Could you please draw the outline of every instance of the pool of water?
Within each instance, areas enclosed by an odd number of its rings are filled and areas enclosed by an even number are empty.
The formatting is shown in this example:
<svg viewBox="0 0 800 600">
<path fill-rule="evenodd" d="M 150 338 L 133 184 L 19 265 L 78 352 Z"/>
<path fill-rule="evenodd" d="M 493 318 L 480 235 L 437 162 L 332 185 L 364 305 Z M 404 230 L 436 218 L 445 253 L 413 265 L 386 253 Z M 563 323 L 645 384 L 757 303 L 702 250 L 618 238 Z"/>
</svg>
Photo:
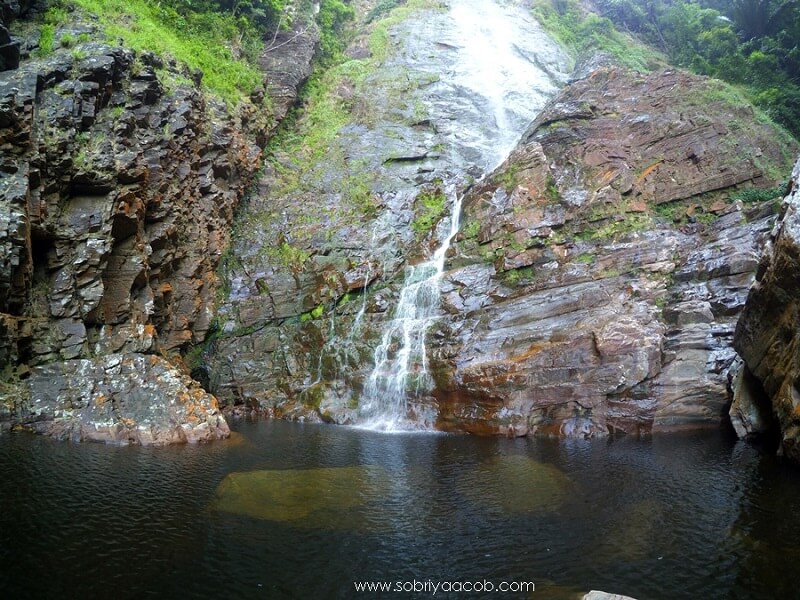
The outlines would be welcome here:
<svg viewBox="0 0 800 600">
<path fill-rule="evenodd" d="M 139 598 L 143 597 L 318 598 L 377 597 L 355 592 L 354 581 L 424 582 L 466 581 L 535 582 L 535 593 L 497 594 L 493 597 L 574 598 L 582 591 L 601 588 L 641 599 L 794 597 L 800 548 L 800 517 L 794 512 L 800 493 L 800 473 L 721 433 L 663 436 L 645 440 L 627 439 L 572 441 L 485 438 L 427 434 L 384 434 L 340 427 L 268 422 L 236 424 L 233 439 L 220 443 L 159 449 L 64 443 L 21 434 L 0 436 L 0 598 Z M 440 590 L 434 597 L 484 597 L 480 594 L 446 594 Z"/>
</svg>

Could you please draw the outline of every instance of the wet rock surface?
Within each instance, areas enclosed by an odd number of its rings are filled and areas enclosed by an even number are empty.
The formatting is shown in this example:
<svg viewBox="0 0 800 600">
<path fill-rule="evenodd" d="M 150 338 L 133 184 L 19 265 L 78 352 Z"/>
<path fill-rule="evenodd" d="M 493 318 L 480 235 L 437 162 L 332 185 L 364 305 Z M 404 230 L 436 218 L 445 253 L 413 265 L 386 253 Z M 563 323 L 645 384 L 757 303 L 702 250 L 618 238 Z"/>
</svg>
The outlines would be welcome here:
<svg viewBox="0 0 800 600">
<path fill-rule="evenodd" d="M 242 211 L 226 271 L 228 296 L 220 307 L 220 330 L 204 356 L 211 390 L 226 403 L 280 417 L 352 423 L 383 327 L 397 301 L 406 267 L 430 256 L 447 232 L 448 213 L 455 190 L 496 166 L 539 110 L 566 79 L 566 58 L 518 2 L 502 4 L 487 0 L 469 3 L 430 3 L 390 26 L 377 21 L 367 25 L 348 51 L 351 59 L 325 75 L 320 85 L 328 91 L 310 99 L 297 127 L 307 141 L 290 150 L 291 139 L 274 153 L 257 192 Z M 506 35 L 506 44 L 493 50 L 510 54 L 504 70 L 492 70 L 471 47 L 473 37 L 488 35 L 481 18 Z M 417 403 L 415 417 L 432 425 L 436 417 L 428 398 Z M 370 45 L 386 26 L 385 47 Z M 315 147 L 329 126 L 336 131 Z"/>
<path fill-rule="evenodd" d="M 673 70 L 643 76 L 612 68 L 602 68 L 568 86 L 539 116 L 520 146 L 490 179 L 476 187 L 466 199 L 462 240 L 454 249 L 445 285 L 443 307 L 448 314 L 432 343 L 440 427 L 486 433 L 588 436 L 619 432 L 642 433 L 719 425 L 727 409 L 734 326 L 758 264 L 758 250 L 773 223 L 773 205 L 746 206 L 735 199 L 734 185 L 774 185 L 772 164 L 786 168 L 786 149 L 775 141 L 769 128 L 759 125 L 739 106 L 713 101 L 713 83 Z M 743 132 L 731 131 L 725 123 L 740 118 Z M 750 146 L 752 159 L 740 160 L 742 148 Z M 707 144 L 714 152 L 692 151 Z"/>
<path fill-rule="evenodd" d="M 567 60 L 531 19 L 525 3 L 416 3 L 403 19 L 370 22 L 349 50 L 351 59 L 324 74 L 297 121 L 300 142 L 285 132 L 232 231 L 233 214 L 260 164 L 261 145 L 295 100 L 293 89 L 307 77 L 318 34 L 314 29 L 279 32 L 262 63 L 270 81 L 253 98 L 272 95 L 275 113 L 269 117 L 250 107 L 234 113 L 208 99 L 191 83 L 162 81 L 156 70 L 181 71 L 176 65 L 103 43 L 92 23 L 73 23 L 71 31 L 90 36 L 73 50 L 34 57 L 35 39 L 20 45 L 21 66 L 0 72 L 0 414 L 3 428 L 16 424 L 59 437 L 156 444 L 227 436 L 213 396 L 205 393 L 178 367 L 192 347 L 191 375 L 233 412 L 251 411 L 285 419 L 357 423 L 379 342 L 389 355 L 403 350 L 402 339 L 380 340 L 398 304 L 409 265 L 424 264 L 447 237 L 454 198 L 463 199 L 461 230 L 447 253 L 446 271 L 437 288 L 439 315 L 426 320 L 426 347 L 406 376 L 409 418 L 425 427 L 488 434 L 582 437 L 718 426 L 726 413 L 731 386 L 752 399 L 778 389 L 791 440 L 797 426 L 791 419 L 792 387 L 762 365 L 776 361 L 790 374 L 790 356 L 747 324 L 739 326 L 748 371 L 738 371 L 732 336 L 754 274 L 782 281 L 774 262 L 759 262 L 760 250 L 775 224 L 775 202 L 747 202 L 786 174 L 798 147 L 715 82 L 668 69 L 647 75 L 595 64 L 567 85 Z M 509 48 L 488 42 L 504 59 L 500 70 L 465 40 L 499 30 Z M 769 428 L 769 414 L 739 402 L 734 423 L 745 433 Z"/>
<path fill-rule="evenodd" d="M 367 69 L 366 79 L 348 75 L 332 88 L 348 114 L 323 162 L 308 168 L 284 156 L 266 176 L 233 253 L 241 260 L 227 272 L 231 295 L 220 309 L 221 330 L 204 356 L 210 388 L 235 410 L 254 410 L 279 418 L 356 423 L 375 348 L 396 306 L 406 264 L 417 264 L 430 255 L 445 233 L 447 212 L 438 212 L 421 234 L 417 228 L 426 197 L 467 188 L 460 233 L 449 253 L 441 290 L 441 316 L 428 326 L 427 355 L 408 375 L 410 416 L 422 425 L 481 434 L 587 436 L 719 426 L 726 415 L 736 356 L 731 347 L 734 329 L 758 264 L 759 250 L 774 223 L 775 203 L 744 203 L 740 191 L 773 187 L 788 170 L 796 146 L 713 81 L 669 69 L 645 75 L 596 64 L 561 90 L 528 127 L 518 146 L 498 169 L 477 184 L 456 176 L 454 190 L 443 184 L 451 173 L 469 171 L 470 156 L 490 156 L 465 138 L 505 118 L 494 106 L 518 106 L 499 92 L 495 102 L 460 82 L 459 39 L 427 37 L 425 25 L 452 18 L 454 6 L 390 29 L 395 51 L 380 63 L 349 64 L 347 73 Z M 357 163 L 372 173 L 367 190 L 370 206 L 357 224 L 339 209 L 353 199 L 344 192 L 364 174 Z M 429 368 L 434 386 L 421 391 L 420 363 Z M 447 119 L 442 107 L 454 102 L 465 121 Z M 366 44 L 355 43 L 358 61 L 369 55 Z M 560 85 L 558 69 L 545 70 L 552 85 Z M 389 354 L 402 350 L 400 338 L 387 344 Z M 475 163 L 475 176 L 485 172 L 490 162 Z M 473 122 L 469 100 L 482 120 Z M 436 72 L 438 54 L 447 69 Z M 414 61 L 425 55 L 425 70 Z"/>
<path fill-rule="evenodd" d="M 56 29 L 56 40 L 66 31 L 70 40 L 81 39 L 44 56 L 36 51 L 36 39 L 26 40 L 20 67 L 0 72 L 0 330 L 0 370 L 5 380 L 5 422 L 28 422 L 28 415 L 11 397 L 22 389 L 43 422 L 33 428 L 63 437 L 156 444 L 227 436 L 227 427 L 213 407 L 215 400 L 197 388 L 170 362 L 145 355 L 159 354 L 178 364 L 190 344 L 202 342 L 211 324 L 218 285 L 216 267 L 229 242 L 233 213 L 260 166 L 262 151 L 255 141 L 263 141 L 275 123 L 252 104 L 231 109 L 197 88 L 198 77 L 159 57 L 100 42 L 106 36 L 89 20 L 83 22 L 76 12 L 71 22 Z M 118 355 L 137 362 L 150 360 L 140 382 L 109 368 L 107 362 Z M 84 406 L 105 387 L 111 389 L 108 410 L 89 410 Z M 314 47 L 313 40 L 306 52 L 294 56 L 299 79 L 305 76 Z M 115 406 L 131 396 L 130 413 Z M 289 93 L 288 82 L 282 89 L 284 103 Z M 51 376 L 53 389 L 42 387 Z"/>
<path fill-rule="evenodd" d="M 635 600 L 633 597 L 627 596 L 594 590 L 593 590 L 583 596 L 583 600 Z"/>
<path fill-rule="evenodd" d="M 800 462 L 800 418 L 797 407 L 800 402 L 800 380 L 797 329 L 799 314 L 798 292 L 800 284 L 800 215 L 800 161 L 795 166 L 789 188 L 782 204 L 780 220 L 772 232 L 759 266 L 756 281 L 750 291 L 743 311 L 736 328 L 734 346 L 745 362 L 737 382 L 736 391 L 731 409 L 731 418 L 740 437 L 756 437 L 774 433 L 780 439 L 778 451 L 794 462 Z"/>
</svg>

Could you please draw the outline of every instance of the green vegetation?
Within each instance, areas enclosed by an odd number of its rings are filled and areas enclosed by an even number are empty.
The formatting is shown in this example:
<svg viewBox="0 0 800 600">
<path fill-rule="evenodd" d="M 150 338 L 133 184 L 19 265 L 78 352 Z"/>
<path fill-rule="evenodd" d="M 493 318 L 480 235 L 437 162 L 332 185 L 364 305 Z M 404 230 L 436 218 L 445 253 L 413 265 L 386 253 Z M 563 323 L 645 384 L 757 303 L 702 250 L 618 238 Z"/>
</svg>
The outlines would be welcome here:
<svg viewBox="0 0 800 600">
<path fill-rule="evenodd" d="M 300 322 L 303 323 L 316 319 L 320 318 L 324 313 L 325 308 L 324 304 L 320 303 L 315 308 L 300 315 Z"/>
<path fill-rule="evenodd" d="M 757 203 L 771 201 L 781 199 L 787 192 L 788 183 L 783 183 L 773 188 L 754 188 L 742 190 L 734 194 L 730 199 L 741 201 L 745 203 Z"/>
<path fill-rule="evenodd" d="M 533 267 L 528 266 L 519 268 L 507 270 L 501 274 L 501 278 L 505 284 L 515 286 L 529 282 L 535 277 L 535 273 Z"/>
<path fill-rule="evenodd" d="M 365 165 L 359 161 L 348 160 L 336 142 L 338 132 L 351 118 L 347 101 L 335 93 L 339 88 L 359 85 L 368 71 L 366 60 L 350 60 L 325 70 L 317 70 L 305 87 L 301 95 L 301 101 L 305 109 L 300 119 L 297 113 L 291 114 L 283 124 L 278 134 L 271 139 L 268 149 L 268 161 L 279 177 L 273 193 L 280 196 L 299 196 L 305 193 L 318 194 L 339 193 L 340 201 L 335 208 L 322 208 L 313 214 L 307 211 L 292 216 L 292 222 L 300 226 L 318 223 L 323 216 L 334 217 L 334 213 L 355 220 L 366 215 L 373 215 L 378 208 L 372 190 L 372 180 Z M 269 211 L 255 216 L 262 226 L 270 227 L 275 215 Z"/>
<path fill-rule="evenodd" d="M 616 219 L 612 219 L 596 228 L 587 228 L 573 236 L 573 238 L 584 241 L 592 241 L 611 240 L 630 233 L 646 229 L 652 225 L 652 220 L 650 216 L 645 214 L 627 214 L 622 218 Z"/>
<path fill-rule="evenodd" d="M 203 83 L 206 88 L 232 104 L 239 102 L 261 83 L 263 77 L 255 63 L 261 48 L 260 34 L 253 23 L 230 12 L 211 9 L 216 5 L 207 4 L 208 12 L 204 12 L 191 3 L 175 0 L 171 2 L 153 3 L 142 0 L 73 0 L 77 5 L 89 12 L 97 15 L 110 39 L 120 38 L 128 46 L 138 51 L 148 51 L 163 56 L 170 56 L 184 63 L 191 69 L 201 69 L 204 75 Z"/>
<path fill-rule="evenodd" d="M 668 202 L 656 205 L 654 209 L 656 214 L 668 220 L 673 223 L 677 223 L 681 222 L 685 219 L 687 206 L 682 202 Z"/>
<path fill-rule="evenodd" d="M 44 22 L 48 24 L 59 25 L 67 23 L 70 17 L 67 9 L 59 4 L 53 3 L 54 5 L 48 8 L 44 15 Z"/>
<path fill-rule="evenodd" d="M 380 0 L 369 12 L 366 17 L 364 22 L 370 23 L 380 16 L 391 11 L 399 5 L 399 0 Z"/>
<path fill-rule="evenodd" d="M 415 202 L 415 207 L 417 214 L 416 218 L 412 221 L 411 226 L 418 237 L 422 237 L 432 229 L 445 213 L 447 202 L 447 198 L 441 187 L 437 185 L 434 189 L 422 191 L 417 196 Z"/>
<path fill-rule="evenodd" d="M 462 229 L 462 233 L 465 238 L 468 239 L 476 238 L 480 230 L 480 223 L 476 220 L 470 222 L 467 226 Z"/>
<path fill-rule="evenodd" d="M 717 220 L 718 215 L 708 209 L 713 201 L 720 198 L 719 194 L 709 193 L 696 198 L 684 201 L 675 201 L 659 204 L 654 207 L 655 213 L 676 225 L 685 224 L 691 222 L 697 222 L 705 224 L 709 224 Z"/>
<path fill-rule="evenodd" d="M 41 26 L 39 45 L 37 53 L 40 56 L 47 56 L 53 52 L 54 44 L 54 25 L 46 23 Z"/>
<path fill-rule="evenodd" d="M 293 245 L 285 241 L 278 246 L 266 247 L 265 251 L 267 255 L 276 260 L 284 266 L 293 270 L 300 270 L 304 262 L 310 258 L 310 254 L 305 250 Z"/>
<path fill-rule="evenodd" d="M 489 263 L 493 263 L 504 255 L 504 251 L 502 247 L 500 248 L 494 248 L 488 247 L 482 251 L 481 256 L 484 262 Z"/>
<path fill-rule="evenodd" d="M 292 18 L 312 19 L 313 4 L 312 0 L 162 0 L 156 3 L 145 0 L 71 0 L 72 4 L 96 16 L 110 41 L 120 39 L 127 46 L 138 51 L 146 51 L 184 63 L 190 69 L 203 71 L 203 87 L 232 105 L 245 99 L 264 80 L 258 62 L 265 49 L 264 40 L 273 40 L 280 29 L 289 26 Z M 323 54 L 328 57 L 340 54 L 342 47 L 341 33 L 344 23 L 354 16 L 353 8 L 341 0 L 321 0 L 317 19 L 321 31 Z M 46 12 L 41 30 L 39 55 L 45 56 L 53 51 L 57 26 L 69 19 L 65 0 L 58 0 L 57 4 Z M 65 33 L 58 39 L 62 47 L 68 48 L 88 40 L 88 35 Z"/>
<path fill-rule="evenodd" d="M 352 160 L 344 154 L 337 138 L 342 127 L 351 122 L 370 123 L 381 108 L 364 101 L 355 105 L 353 98 L 361 98 L 360 87 L 374 83 L 369 78 L 373 76 L 376 63 L 386 55 L 388 46 L 376 52 L 369 59 L 346 59 L 339 50 L 348 37 L 343 27 L 353 11 L 336 0 L 323 0 L 320 21 L 324 28 L 335 34 L 336 44 L 326 44 L 324 30 L 322 46 L 327 49 L 322 68 L 317 68 L 302 90 L 298 104 L 300 108 L 288 116 L 268 146 L 268 161 L 278 177 L 273 193 L 277 196 L 297 196 L 299 204 L 302 194 L 338 193 L 341 200 L 334 206 L 323 207 L 316 213 L 303 212 L 292 216 L 292 222 L 299 225 L 315 225 L 323 218 L 344 218 L 353 222 L 364 216 L 374 215 L 377 210 L 377 200 L 372 190 L 374 177 L 365 163 Z M 369 44 L 383 36 L 388 40 L 388 29 L 414 11 L 432 4 L 431 0 L 410 0 L 405 5 L 395 8 L 391 2 L 383 3 L 371 16 L 373 30 Z M 396 90 L 399 98 L 407 97 L 411 87 L 426 83 L 395 75 L 392 80 L 405 88 Z M 272 226 L 276 214 L 266 212 L 253 216 L 263 228 Z"/>
<path fill-rule="evenodd" d="M 75 150 L 73 156 L 73 165 L 76 170 L 87 172 L 92 170 L 92 164 L 94 160 L 100 152 L 101 146 L 108 141 L 107 136 L 101 132 L 91 135 L 86 132 L 80 132 L 74 136 Z"/>
<path fill-rule="evenodd" d="M 611 19 L 584 10 L 578 0 L 537 0 L 534 6 L 534 14 L 549 32 L 577 56 L 599 51 L 608 53 L 615 58 L 623 65 L 638 71 L 650 71 L 665 61 L 663 57 L 657 52 L 633 39 L 631 35 L 617 29 Z"/>
<path fill-rule="evenodd" d="M 345 23 L 353 18 L 355 14 L 354 9 L 339 0 L 321 0 L 318 17 L 321 33 L 321 39 L 320 43 L 323 54 L 323 59 L 332 62 L 340 60 L 345 44 L 344 36 L 342 34 Z"/>
<path fill-rule="evenodd" d="M 59 41 L 61 47 L 65 48 L 69 48 L 75 45 L 76 41 L 76 37 L 69 33 L 65 33 L 60 36 Z"/>
<path fill-rule="evenodd" d="M 348 123 L 349 113 L 346 102 L 334 91 L 344 84 L 357 85 L 362 82 L 368 71 L 368 66 L 365 60 L 350 60 L 325 70 L 317 70 L 308 81 L 301 94 L 301 101 L 304 107 L 302 123 L 298 123 L 294 114 L 278 135 L 274 137 L 270 145 L 270 150 L 284 152 L 293 156 L 293 161 L 298 167 L 320 160 L 327 155 L 332 141 L 341 127 Z"/>
<path fill-rule="evenodd" d="M 795 136 L 800 136 L 800 2 L 789 0 L 599 0 L 594 3 L 598 14 L 590 13 L 579 0 L 537 0 L 534 11 L 543 24 L 566 45 L 579 53 L 603 50 L 617 57 L 621 63 L 639 69 L 652 67 L 653 63 L 642 53 L 641 44 L 633 43 L 628 32 L 649 46 L 663 53 L 672 64 L 743 87 L 747 97 Z"/>
<path fill-rule="evenodd" d="M 514 190 L 518 184 L 518 178 L 519 164 L 515 163 L 511 163 L 506 170 L 499 173 L 495 176 L 496 180 L 501 184 L 506 191 L 510 192 Z"/>
<path fill-rule="evenodd" d="M 560 201 L 561 195 L 559 191 L 556 183 L 552 175 L 548 175 L 548 181 L 546 191 L 549 199 L 552 203 L 556 203 Z"/>
<path fill-rule="evenodd" d="M 55 30 L 57 26 L 68 21 L 69 15 L 64 7 L 56 6 L 50 8 L 45 12 L 40 30 L 39 48 L 36 53 L 39 56 L 47 56 L 53 52 L 55 44 Z M 62 36 L 61 42 L 63 45 L 63 38 L 66 36 Z"/>
</svg>

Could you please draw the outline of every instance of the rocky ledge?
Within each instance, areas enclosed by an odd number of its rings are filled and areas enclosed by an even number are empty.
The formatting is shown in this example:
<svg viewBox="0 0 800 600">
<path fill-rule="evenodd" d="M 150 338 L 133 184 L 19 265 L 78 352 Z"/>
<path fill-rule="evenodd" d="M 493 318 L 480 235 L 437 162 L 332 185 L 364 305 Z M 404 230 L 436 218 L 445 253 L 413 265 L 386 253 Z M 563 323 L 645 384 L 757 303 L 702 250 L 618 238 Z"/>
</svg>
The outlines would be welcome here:
<svg viewBox="0 0 800 600">
<path fill-rule="evenodd" d="M 439 427 L 487 433 L 586 436 L 618 432 L 635 433 L 718 426 L 727 412 L 727 388 L 736 357 L 731 345 L 736 322 L 756 270 L 760 248 L 774 221 L 775 201 L 760 202 L 788 170 L 797 144 L 758 119 L 750 108 L 728 96 L 718 83 L 673 70 L 641 75 L 614 68 L 600 68 L 570 85 L 542 112 L 518 148 L 498 171 L 466 197 L 463 232 L 449 260 L 451 271 L 445 276 L 444 309 L 449 315 L 432 337 L 434 378 Z"/>
<path fill-rule="evenodd" d="M 773 435 L 779 439 L 778 451 L 794 462 L 800 462 L 800 348 L 798 341 L 798 324 L 800 317 L 800 164 L 798 160 L 782 206 L 780 221 L 773 230 L 759 266 L 755 283 L 751 289 L 736 329 L 734 345 L 745 363 L 736 380 L 734 400 L 731 410 L 731 419 L 740 437 L 747 438 Z"/>
<path fill-rule="evenodd" d="M 232 109 L 201 90 L 202 72 L 190 72 L 173 62 L 106 43 L 102 30 L 76 13 L 69 25 L 56 28 L 53 53 L 38 51 L 38 33 L 16 39 L 22 57 L 18 67 L 0 72 L 0 383 L 0 425 L 21 426 L 60 437 L 154 444 L 227 437 L 228 427 L 216 409 L 216 400 L 185 375 L 182 355 L 192 343 L 203 342 L 211 322 L 218 288 L 216 266 L 228 245 L 233 214 L 261 165 L 262 144 L 275 125 L 266 99 L 269 89 L 255 90 L 252 101 Z M 294 60 L 291 80 L 280 84 L 279 110 L 284 115 L 290 83 L 298 84 L 307 74 L 315 46 L 312 31 Z M 267 71 L 277 58 L 264 59 Z"/>
<path fill-rule="evenodd" d="M 729 385 L 738 364 L 732 345 L 734 330 L 778 209 L 773 193 L 789 171 L 799 146 L 718 82 L 673 70 L 644 74 L 603 66 L 570 83 L 546 106 L 504 165 L 465 192 L 462 228 L 450 250 L 441 287 L 443 316 L 427 332 L 428 363 L 434 380 L 432 390 L 411 400 L 415 420 L 442 429 L 484 434 L 580 436 L 650 432 L 721 426 L 730 402 Z M 344 235 L 329 222 L 326 252 L 298 268 L 238 269 L 236 281 L 249 281 L 261 311 L 291 282 L 301 282 L 272 315 L 253 320 L 246 296 L 232 298 L 231 323 L 209 347 L 211 387 L 228 404 L 249 407 L 275 417 L 347 423 L 355 421 L 375 347 L 402 286 L 403 269 L 358 262 L 352 252 L 340 267 L 333 259 L 353 246 L 353 235 Z M 432 235 L 411 236 L 414 241 L 396 249 L 411 263 L 433 246 Z M 314 213 L 310 199 L 304 212 Z"/>
<path fill-rule="evenodd" d="M 50 363 L 33 368 L 27 383 L 31 393 L 31 400 L 20 407 L 25 425 L 33 431 L 73 441 L 96 441 L 126 444 L 157 445 L 190 442 L 201 442 L 228 437 L 230 433 L 227 423 L 218 409 L 217 401 L 186 374 L 182 374 L 169 362 L 159 356 L 138 354 L 113 354 L 94 359 L 80 359 Z"/>
</svg>

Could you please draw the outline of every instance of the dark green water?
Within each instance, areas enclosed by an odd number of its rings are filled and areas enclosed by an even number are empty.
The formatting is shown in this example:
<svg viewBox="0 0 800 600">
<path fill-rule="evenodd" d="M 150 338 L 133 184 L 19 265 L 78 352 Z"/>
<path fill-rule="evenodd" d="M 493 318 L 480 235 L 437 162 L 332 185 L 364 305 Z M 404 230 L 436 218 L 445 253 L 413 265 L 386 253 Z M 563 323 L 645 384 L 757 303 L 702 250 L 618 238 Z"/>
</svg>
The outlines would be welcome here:
<svg viewBox="0 0 800 600">
<path fill-rule="evenodd" d="M 337 427 L 264 422 L 238 424 L 236 439 L 218 444 L 161 449 L 68 444 L 26 435 L 0 436 L 0 598 L 324 598 L 377 597 L 354 592 L 353 580 L 420 581 L 535 581 L 535 594 L 494 594 L 490 597 L 575 598 L 578 592 L 596 588 L 630 595 L 639 599 L 714 598 L 768 599 L 796 597 L 796 567 L 800 562 L 800 473 L 720 434 L 662 436 L 643 441 L 631 439 L 579 441 L 513 440 L 437 435 L 388 435 Z M 483 594 L 445 595 L 441 591 L 434 596 L 403 594 L 399 597 L 487 597 Z"/>
</svg>

